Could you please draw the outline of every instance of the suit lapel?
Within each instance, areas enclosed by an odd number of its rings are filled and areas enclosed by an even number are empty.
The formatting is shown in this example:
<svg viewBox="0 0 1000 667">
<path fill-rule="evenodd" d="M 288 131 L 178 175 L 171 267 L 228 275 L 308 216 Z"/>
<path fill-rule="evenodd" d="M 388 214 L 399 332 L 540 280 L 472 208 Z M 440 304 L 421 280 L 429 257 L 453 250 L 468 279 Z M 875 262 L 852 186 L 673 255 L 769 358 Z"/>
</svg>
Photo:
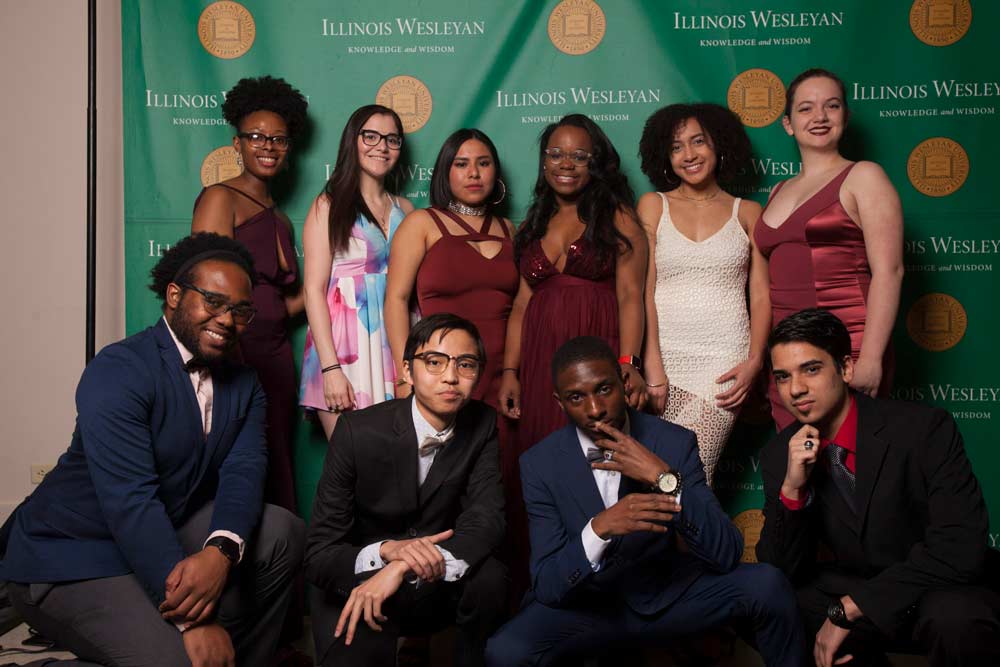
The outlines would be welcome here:
<svg viewBox="0 0 1000 667">
<path fill-rule="evenodd" d="M 470 439 L 474 430 L 474 424 L 469 424 L 460 411 L 456 419 L 455 428 L 452 439 L 441 449 L 436 454 L 423 484 L 419 485 L 419 503 L 422 508 L 429 500 L 448 476 L 464 452 L 470 445 Z"/>
<path fill-rule="evenodd" d="M 412 407 L 413 395 L 409 399 L 396 401 L 393 429 L 394 437 L 392 441 L 388 446 L 391 453 L 391 459 L 396 479 L 396 487 L 405 506 L 416 508 L 418 504 L 418 472 L 416 435 L 412 417 Z"/>
<path fill-rule="evenodd" d="M 575 427 L 571 424 L 561 430 L 556 464 L 561 470 L 560 477 L 568 495 L 572 497 L 579 506 L 585 516 L 589 518 L 595 516 L 606 509 L 593 475 L 593 471 L 583 452 Z"/>
<path fill-rule="evenodd" d="M 876 402 L 866 396 L 856 395 L 858 414 L 858 424 L 856 462 L 856 502 L 858 517 L 858 535 L 863 533 L 874 488 L 880 473 L 890 443 L 880 435 L 885 425 L 884 418 L 878 410 Z"/>
<path fill-rule="evenodd" d="M 161 318 L 154 328 L 154 332 L 160 352 L 161 358 L 171 381 L 177 390 L 180 401 L 177 407 L 191 424 L 191 428 L 197 428 L 197 433 L 204 433 L 203 424 L 198 400 L 189 373 L 185 370 L 179 351 L 167 326 L 165 319 Z M 215 417 L 213 407 L 213 418 Z"/>
</svg>

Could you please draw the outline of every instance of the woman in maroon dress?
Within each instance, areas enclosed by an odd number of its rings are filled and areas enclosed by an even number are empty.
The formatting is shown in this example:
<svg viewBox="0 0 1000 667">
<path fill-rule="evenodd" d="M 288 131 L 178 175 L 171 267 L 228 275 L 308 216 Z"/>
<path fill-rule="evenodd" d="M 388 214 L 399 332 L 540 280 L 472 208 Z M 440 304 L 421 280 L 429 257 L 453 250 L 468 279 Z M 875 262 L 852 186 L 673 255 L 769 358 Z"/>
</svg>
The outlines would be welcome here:
<svg viewBox="0 0 1000 667">
<path fill-rule="evenodd" d="M 520 488 L 518 457 L 567 421 L 553 394 L 550 366 L 553 353 L 566 341 L 580 335 L 602 336 L 620 355 L 632 407 L 645 403 L 645 383 L 639 371 L 644 325 L 643 298 L 648 246 L 634 209 L 634 195 L 620 169 L 620 156 L 602 130 L 588 117 L 574 113 L 547 127 L 540 138 L 539 169 L 532 203 L 515 240 L 521 278 L 508 326 L 500 400 L 501 412 L 519 421 L 516 440 L 502 450 L 502 472 L 507 490 L 509 530 L 517 556 L 513 572 L 515 588 L 525 588 L 528 553 L 527 520 Z"/>
<path fill-rule="evenodd" d="M 242 79 L 227 95 L 222 110 L 224 117 L 236 130 L 233 144 L 243 170 L 240 175 L 202 190 L 195 203 L 191 232 L 208 231 L 235 238 L 247 246 L 254 258 L 256 272 L 253 299 L 258 313 L 241 338 L 240 345 L 244 361 L 256 369 L 267 398 L 267 440 L 269 460 L 265 500 L 294 511 L 296 507 L 292 460 L 291 432 L 296 408 L 297 388 L 293 358 L 287 331 L 287 320 L 304 310 L 290 220 L 275 205 L 271 195 L 271 180 L 285 167 L 292 141 L 305 124 L 307 103 L 302 94 L 283 80 L 266 76 L 254 79 Z"/>
<path fill-rule="evenodd" d="M 463 129 L 455 132 L 446 140 L 438 155 L 431 184 L 430 208 L 414 211 L 404 219 L 393 238 L 390 254 L 384 310 L 386 328 L 396 368 L 401 369 L 404 345 L 409 332 L 411 295 L 415 290 L 420 316 L 449 311 L 471 321 L 478 327 L 486 351 L 486 365 L 473 395 L 496 409 L 508 316 L 519 283 L 512 245 L 513 227 L 509 220 L 493 213 L 507 194 L 496 149 L 487 135 L 476 129 Z M 408 385 L 398 383 L 396 397 L 409 395 Z"/>
<path fill-rule="evenodd" d="M 839 153 L 839 144 L 849 116 L 844 84 L 834 73 L 814 68 L 797 76 L 788 87 L 783 127 L 796 140 L 802 159 L 801 173 L 775 187 L 754 231 L 756 244 L 768 262 L 773 327 L 785 317 L 807 307 L 827 308 L 845 322 L 851 334 L 855 371 L 851 387 L 868 395 L 887 395 L 892 377 L 890 336 L 897 312 L 902 278 L 903 219 L 899 197 L 882 168 L 871 162 L 850 162 Z M 772 410 L 779 431 L 795 421 L 782 406 L 772 380 L 770 394 Z"/>
</svg>

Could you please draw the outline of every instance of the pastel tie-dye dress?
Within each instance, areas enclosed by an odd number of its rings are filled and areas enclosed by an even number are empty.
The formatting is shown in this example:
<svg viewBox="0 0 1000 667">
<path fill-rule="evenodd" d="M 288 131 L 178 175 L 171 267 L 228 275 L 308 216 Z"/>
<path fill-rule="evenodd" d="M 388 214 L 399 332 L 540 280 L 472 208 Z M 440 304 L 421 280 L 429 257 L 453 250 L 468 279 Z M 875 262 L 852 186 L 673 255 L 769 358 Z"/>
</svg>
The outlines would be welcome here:
<svg viewBox="0 0 1000 667">
<path fill-rule="evenodd" d="M 395 376 L 391 353 L 384 325 L 383 311 L 389 250 L 392 237 L 405 215 L 395 199 L 390 213 L 388 239 L 378 226 L 360 215 L 354 225 L 348 247 L 336 253 L 332 262 L 331 276 L 327 291 L 327 303 L 330 314 L 333 341 L 339 363 L 353 387 L 358 409 L 392 399 Z M 328 410 L 324 396 L 320 359 L 309 330 L 306 337 L 301 374 L 300 405 L 308 409 Z"/>
</svg>

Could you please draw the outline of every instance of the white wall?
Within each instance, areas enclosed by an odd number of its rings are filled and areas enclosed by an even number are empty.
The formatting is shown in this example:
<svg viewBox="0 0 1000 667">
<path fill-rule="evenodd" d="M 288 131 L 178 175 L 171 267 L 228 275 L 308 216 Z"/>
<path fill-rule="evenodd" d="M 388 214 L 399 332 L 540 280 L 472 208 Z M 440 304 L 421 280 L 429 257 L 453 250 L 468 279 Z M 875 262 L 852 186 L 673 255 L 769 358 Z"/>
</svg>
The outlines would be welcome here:
<svg viewBox="0 0 1000 667">
<path fill-rule="evenodd" d="M 75 420 L 74 391 L 85 360 L 86 242 L 87 18 L 86 0 L 0 0 L 0 81 L 5 98 L 0 106 L 0 199 L 4 255 L 0 267 L 0 305 L 4 313 L 0 334 L 0 357 L 5 375 L 0 383 L 0 522 L 31 489 L 30 465 L 54 463 L 69 443 Z M 98 202 L 97 349 L 124 336 L 122 160 L 121 33 L 119 0 L 98 0 Z"/>
</svg>

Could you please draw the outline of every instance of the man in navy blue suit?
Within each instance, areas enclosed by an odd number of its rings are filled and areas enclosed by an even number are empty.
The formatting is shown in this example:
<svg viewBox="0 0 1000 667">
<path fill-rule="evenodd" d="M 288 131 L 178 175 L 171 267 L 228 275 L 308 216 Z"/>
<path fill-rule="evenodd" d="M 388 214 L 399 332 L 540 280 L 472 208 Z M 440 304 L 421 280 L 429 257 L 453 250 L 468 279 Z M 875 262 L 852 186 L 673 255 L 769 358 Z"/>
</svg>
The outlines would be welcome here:
<svg viewBox="0 0 1000 667">
<path fill-rule="evenodd" d="M 486 655 L 490 665 L 543 665 L 567 657 L 660 642 L 732 621 L 752 628 L 755 644 L 768 665 L 800 665 L 806 652 L 792 588 L 778 569 L 767 565 L 741 565 L 742 539 L 706 484 L 693 432 L 627 408 L 617 357 L 602 339 L 582 336 L 565 343 L 551 361 L 555 394 L 571 423 L 528 450 L 520 459 L 523 491 L 529 517 L 532 587 L 519 614 L 490 640 Z"/>
<path fill-rule="evenodd" d="M 304 524 L 282 508 L 262 504 L 266 466 L 264 394 L 252 370 L 230 360 L 238 338 L 255 313 L 252 302 L 253 259 L 239 242 L 210 233 L 182 238 L 154 267 L 151 288 L 163 302 L 163 317 L 152 327 L 103 349 L 84 371 L 76 393 L 78 417 L 71 445 L 35 492 L 16 511 L 6 527 L 6 553 L 0 543 L 0 579 L 7 580 L 14 608 L 34 627 L 85 661 L 118 666 L 265 666 L 271 662 L 290 593 L 289 582 L 301 558 Z"/>
</svg>

